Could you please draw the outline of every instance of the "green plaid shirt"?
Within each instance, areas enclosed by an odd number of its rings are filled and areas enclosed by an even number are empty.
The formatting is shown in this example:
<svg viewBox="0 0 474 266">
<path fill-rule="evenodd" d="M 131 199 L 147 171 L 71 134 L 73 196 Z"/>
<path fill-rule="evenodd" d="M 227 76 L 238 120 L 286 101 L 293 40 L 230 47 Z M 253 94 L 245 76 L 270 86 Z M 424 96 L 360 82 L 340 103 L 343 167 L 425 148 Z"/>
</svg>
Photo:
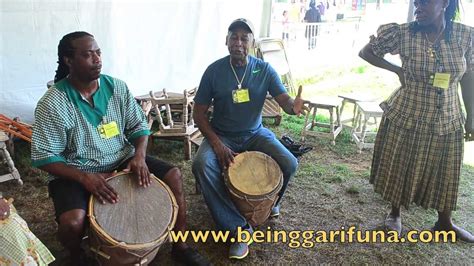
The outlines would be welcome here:
<svg viewBox="0 0 474 266">
<path fill-rule="evenodd" d="M 33 262 L 40 266 L 44 266 L 49 264 L 55 260 L 55 259 L 48 249 L 44 245 L 29 229 L 26 222 L 18 215 L 16 210 L 11 204 L 10 211 L 10 216 L 4 220 L 0 220 L 0 265 L 33 265 Z M 28 264 L 29 261 L 32 264 Z"/>
<path fill-rule="evenodd" d="M 71 85 L 66 78 L 58 82 L 45 93 L 38 103 L 35 112 L 35 120 L 33 131 L 31 154 L 33 166 L 37 167 L 56 162 L 63 162 L 80 170 L 90 172 L 109 172 L 114 170 L 124 161 L 133 156 L 134 150 L 132 143 L 138 137 L 150 134 L 144 113 L 141 109 L 123 81 L 101 74 L 99 81 L 99 87 L 93 96 L 94 108 Z M 98 127 L 114 121 L 118 124 L 119 135 L 108 139 L 101 137 Z"/>
<path fill-rule="evenodd" d="M 377 37 L 370 41 L 375 55 L 382 57 L 388 53 L 400 55 L 406 86 L 399 88 L 385 101 L 381 105 L 386 117 L 401 127 L 439 135 L 444 135 L 463 128 L 465 117 L 461 110 L 461 104 L 458 92 L 458 83 L 466 71 L 474 71 L 473 46 L 474 31 L 472 27 L 454 22 L 450 38 L 441 39 L 439 43 L 434 45 L 435 56 L 431 56 L 429 49 L 431 45 L 422 32 L 410 30 L 410 23 L 400 25 L 393 23 L 380 26 L 377 32 Z M 432 78 L 436 72 L 450 73 L 449 89 L 444 89 L 433 87 Z"/>
</svg>

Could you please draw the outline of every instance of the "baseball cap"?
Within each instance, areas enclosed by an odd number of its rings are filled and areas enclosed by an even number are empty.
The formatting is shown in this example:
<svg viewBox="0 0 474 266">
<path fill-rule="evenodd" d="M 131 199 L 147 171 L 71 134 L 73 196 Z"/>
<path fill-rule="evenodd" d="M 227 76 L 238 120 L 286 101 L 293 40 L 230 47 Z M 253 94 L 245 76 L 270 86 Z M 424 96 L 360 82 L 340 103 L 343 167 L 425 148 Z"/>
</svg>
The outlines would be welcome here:
<svg viewBox="0 0 474 266">
<path fill-rule="evenodd" d="M 243 28 L 249 30 L 253 35 L 254 33 L 254 29 L 252 23 L 248 20 L 244 18 L 238 18 L 231 23 L 228 29 L 228 31 L 232 31 L 238 28 Z"/>
</svg>

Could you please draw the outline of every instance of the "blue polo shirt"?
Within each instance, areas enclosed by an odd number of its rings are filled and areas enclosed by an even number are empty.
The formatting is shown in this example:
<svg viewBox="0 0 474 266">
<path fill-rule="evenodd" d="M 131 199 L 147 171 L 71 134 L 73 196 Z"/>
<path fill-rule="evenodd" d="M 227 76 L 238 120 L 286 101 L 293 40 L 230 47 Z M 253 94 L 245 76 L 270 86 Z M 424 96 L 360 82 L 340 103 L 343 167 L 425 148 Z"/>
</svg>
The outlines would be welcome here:
<svg viewBox="0 0 474 266">
<path fill-rule="evenodd" d="M 244 136 L 256 132 L 262 125 L 262 119 L 261 114 L 265 99 L 268 92 L 274 97 L 287 92 L 277 73 L 269 64 L 252 56 L 248 56 L 248 67 L 233 67 L 240 81 L 246 71 L 245 77 L 242 83 L 242 88 L 248 89 L 250 101 L 243 103 L 234 103 L 232 92 L 237 89 L 238 83 L 230 65 L 230 56 L 227 56 L 212 63 L 206 70 L 201 80 L 196 96 L 194 100 L 196 104 L 208 105 L 212 104 L 214 109 L 211 121 L 211 125 L 217 134 L 229 136 Z"/>
</svg>

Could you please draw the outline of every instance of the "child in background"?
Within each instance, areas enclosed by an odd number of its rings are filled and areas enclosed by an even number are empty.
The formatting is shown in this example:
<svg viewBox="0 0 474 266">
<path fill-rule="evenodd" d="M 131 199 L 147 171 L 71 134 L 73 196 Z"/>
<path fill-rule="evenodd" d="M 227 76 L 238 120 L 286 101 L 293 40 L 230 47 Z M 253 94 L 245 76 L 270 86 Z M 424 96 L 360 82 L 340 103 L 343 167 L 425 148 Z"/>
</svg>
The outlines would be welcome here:
<svg viewBox="0 0 474 266">
<path fill-rule="evenodd" d="M 284 10 L 282 16 L 283 14 L 282 23 L 282 39 L 285 43 L 286 42 L 289 40 L 289 20 L 288 11 L 286 10 Z"/>
</svg>

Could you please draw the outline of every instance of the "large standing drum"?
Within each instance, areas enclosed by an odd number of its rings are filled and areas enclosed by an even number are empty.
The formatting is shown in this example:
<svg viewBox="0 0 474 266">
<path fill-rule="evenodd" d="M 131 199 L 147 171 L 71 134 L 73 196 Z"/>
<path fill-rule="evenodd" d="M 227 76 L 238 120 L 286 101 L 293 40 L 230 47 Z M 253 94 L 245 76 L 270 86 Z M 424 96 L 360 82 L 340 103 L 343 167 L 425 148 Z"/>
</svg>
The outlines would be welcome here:
<svg viewBox="0 0 474 266">
<path fill-rule="evenodd" d="M 146 188 L 140 187 L 135 177 L 130 173 L 121 172 L 106 181 L 115 189 L 119 196 L 119 201 L 115 204 L 101 204 L 94 196 L 90 196 L 88 213 L 90 224 L 90 243 L 91 249 L 96 255 L 101 265 L 146 265 L 152 261 L 161 245 L 169 239 L 170 232 L 176 222 L 178 206 L 174 197 L 169 187 L 155 176 L 151 175 L 151 185 Z"/>
<path fill-rule="evenodd" d="M 262 224 L 267 220 L 278 197 L 278 193 L 281 189 L 283 184 L 283 175 L 278 164 L 269 156 L 261 152 L 251 151 L 239 154 L 234 159 L 234 163 L 228 169 L 225 176 L 225 181 L 230 193 L 231 198 L 240 212 L 252 226 L 257 226 Z"/>
</svg>

